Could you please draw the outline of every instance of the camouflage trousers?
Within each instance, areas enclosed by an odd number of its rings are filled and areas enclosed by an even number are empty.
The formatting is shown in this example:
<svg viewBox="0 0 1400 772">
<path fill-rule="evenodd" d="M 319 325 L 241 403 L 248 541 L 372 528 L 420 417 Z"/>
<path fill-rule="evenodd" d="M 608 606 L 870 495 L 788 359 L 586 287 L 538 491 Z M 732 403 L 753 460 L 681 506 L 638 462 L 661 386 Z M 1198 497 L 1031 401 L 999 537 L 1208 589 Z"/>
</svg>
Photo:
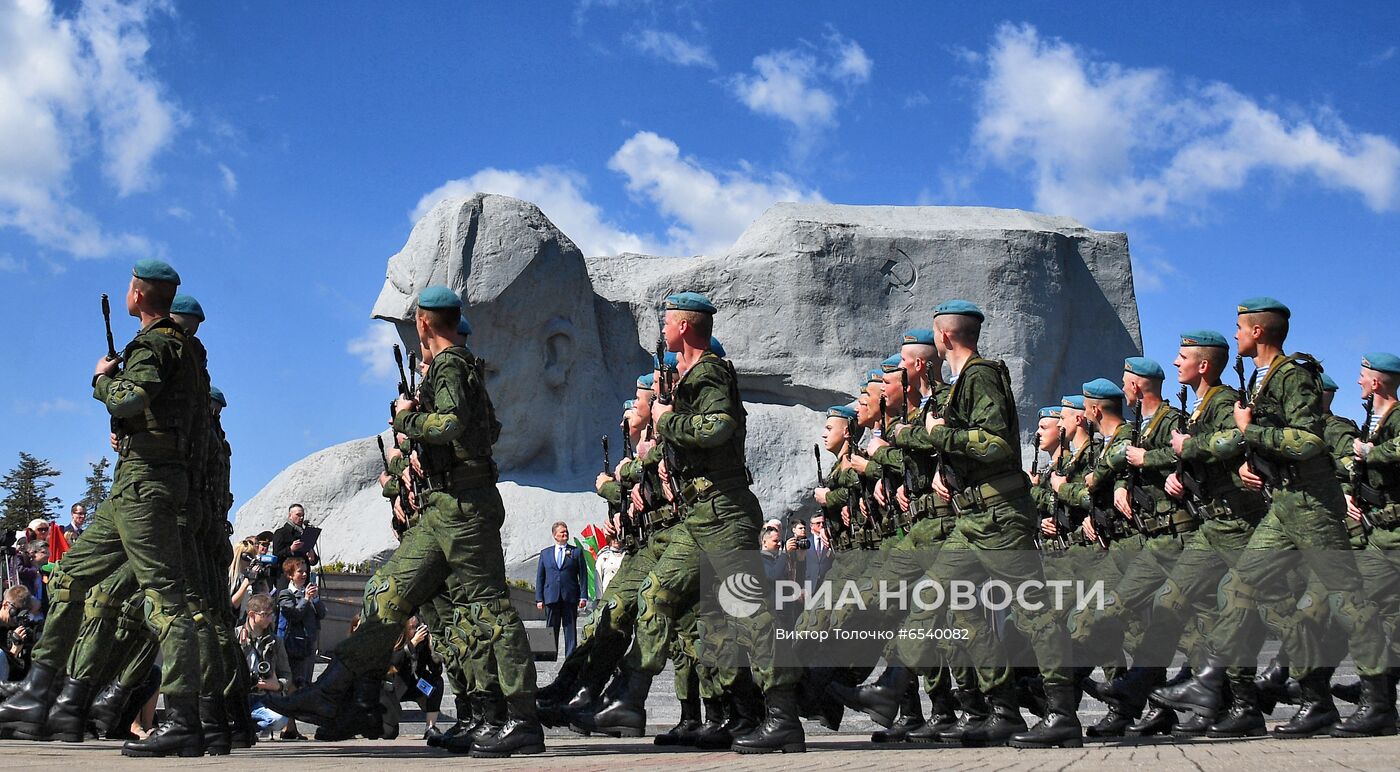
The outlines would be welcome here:
<svg viewBox="0 0 1400 772">
<path fill-rule="evenodd" d="M 337 646 L 334 654 L 356 675 L 382 678 L 407 618 L 445 588 L 449 576 L 456 582 L 449 588 L 455 644 L 463 670 L 471 669 L 468 680 L 484 681 L 494 671 L 505 699 L 533 703 L 536 670 L 520 616 L 511 605 L 506 579 L 500 531 L 504 518 L 504 507 L 494 484 L 461 490 L 454 495 L 439 491 L 428 492 L 418 524 L 406 531 L 395 554 L 375 572 L 365 587 L 361 626 Z"/>
<path fill-rule="evenodd" d="M 1037 524 L 1029 496 L 1022 495 L 962 513 L 923 577 L 944 587 L 954 579 L 980 585 L 989 580 L 1003 581 L 1013 588 L 1025 588 L 1021 594 L 1028 607 L 1039 607 L 1012 615 L 1011 619 L 1029 641 L 1046 684 L 1070 684 L 1068 636 L 1063 623 L 1052 607 L 1044 580 L 1041 559 L 1031 535 Z M 950 666 L 975 667 L 981 691 L 1000 689 L 1011 683 L 1014 674 L 1004 646 L 992 634 L 983 609 L 951 610 L 918 606 L 907 615 L 904 625 L 905 630 L 935 630 L 943 623 L 957 635 L 939 640 L 932 636 L 903 636 L 896 641 L 895 653 L 904 663 L 933 663 L 948 655 Z"/>
<path fill-rule="evenodd" d="M 1296 586 L 1288 581 L 1289 571 L 1304 570 L 1325 587 L 1331 620 L 1346 632 L 1357 670 L 1362 676 L 1378 675 L 1386 670 L 1386 643 L 1379 606 L 1363 592 L 1362 580 L 1344 523 L 1345 503 L 1339 485 L 1331 477 L 1324 482 L 1275 488 L 1268 512 L 1250 538 L 1223 587 L 1218 622 L 1209 639 L 1210 649 L 1232 666 L 1231 677 L 1245 678 L 1253 672 L 1265 635 L 1265 623 L 1276 629 L 1297 610 Z M 1324 631 L 1314 624 L 1303 624 L 1293 632 L 1300 660 L 1289 663 L 1303 678 L 1313 669 L 1327 666 Z"/>
<path fill-rule="evenodd" d="M 163 658 L 162 690 L 166 695 L 191 696 L 199 693 L 202 679 L 199 636 L 188 596 L 188 556 L 195 546 L 187 528 L 177 527 L 178 515 L 184 511 L 188 490 L 187 472 L 182 464 L 151 463 L 133 456 L 120 458 L 110 496 L 98 509 L 83 537 L 62 557 L 48 585 L 52 599 L 43 634 L 33 652 L 33 660 L 57 671 L 63 670 L 77 641 L 85 614 L 84 603 L 87 593 L 127 565 L 144 600 L 146 623 L 158 641 Z"/>
<path fill-rule="evenodd" d="M 744 664 L 749 665 L 755 683 L 764 690 L 795 685 L 801 677 L 800 668 L 777 666 L 776 649 L 780 644 L 775 633 L 775 616 L 770 602 L 764 601 L 755 613 L 742 619 L 728 616 L 717 604 L 717 578 L 744 574 L 756 578 L 764 575 L 756 549 L 762 513 L 759 503 L 747 486 L 713 493 L 688 505 L 684 519 L 639 588 L 635 642 L 627 654 L 627 664 L 637 672 L 655 674 L 661 671 L 677 637 L 679 624 L 691 604 L 698 604 L 696 659 L 705 666 L 715 668 L 717 681 L 724 687 L 732 686 Z M 702 588 L 702 573 L 709 578 Z"/>
</svg>

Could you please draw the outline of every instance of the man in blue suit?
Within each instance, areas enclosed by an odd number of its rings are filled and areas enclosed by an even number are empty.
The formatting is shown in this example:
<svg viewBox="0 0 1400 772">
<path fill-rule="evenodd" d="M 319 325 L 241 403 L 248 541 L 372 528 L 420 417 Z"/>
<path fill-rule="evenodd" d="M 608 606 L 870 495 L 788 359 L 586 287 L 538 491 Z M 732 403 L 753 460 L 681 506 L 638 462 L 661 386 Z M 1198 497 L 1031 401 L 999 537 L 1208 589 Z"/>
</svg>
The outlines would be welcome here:
<svg viewBox="0 0 1400 772">
<path fill-rule="evenodd" d="M 564 630 L 565 647 L 564 656 L 568 656 L 575 649 L 577 612 L 585 606 L 588 599 L 588 568 L 578 547 L 568 544 L 569 528 L 561 521 L 551 526 L 555 544 L 545 548 L 539 555 L 536 584 L 536 608 L 546 610 L 546 623 L 552 631 L 557 651 L 560 628 Z"/>
</svg>

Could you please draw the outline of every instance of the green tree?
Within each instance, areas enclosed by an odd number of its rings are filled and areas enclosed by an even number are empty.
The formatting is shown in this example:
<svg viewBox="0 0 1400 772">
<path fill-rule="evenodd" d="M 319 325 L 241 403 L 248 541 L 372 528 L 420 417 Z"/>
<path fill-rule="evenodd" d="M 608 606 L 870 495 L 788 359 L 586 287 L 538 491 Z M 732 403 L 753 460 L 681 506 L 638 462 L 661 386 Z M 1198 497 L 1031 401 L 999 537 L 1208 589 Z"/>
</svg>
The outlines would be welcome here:
<svg viewBox="0 0 1400 772">
<path fill-rule="evenodd" d="M 55 507 L 59 502 L 58 497 L 50 495 L 49 491 L 54 483 L 48 479 L 60 475 L 60 471 L 50 466 L 47 460 L 39 459 L 24 452 L 19 452 L 20 461 L 17 467 L 9 471 L 0 482 L 0 487 L 9 492 L 0 504 L 0 529 L 21 530 L 32 520 L 41 518 L 52 521 L 56 516 Z"/>
<path fill-rule="evenodd" d="M 86 490 L 83 496 L 77 503 L 82 504 L 91 517 L 95 512 L 97 508 L 108 496 L 112 479 L 107 471 L 110 465 L 109 459 L 104 456 L 98 462 L 90 463 L 90 473 L 85 479 Z"/>
</svg>

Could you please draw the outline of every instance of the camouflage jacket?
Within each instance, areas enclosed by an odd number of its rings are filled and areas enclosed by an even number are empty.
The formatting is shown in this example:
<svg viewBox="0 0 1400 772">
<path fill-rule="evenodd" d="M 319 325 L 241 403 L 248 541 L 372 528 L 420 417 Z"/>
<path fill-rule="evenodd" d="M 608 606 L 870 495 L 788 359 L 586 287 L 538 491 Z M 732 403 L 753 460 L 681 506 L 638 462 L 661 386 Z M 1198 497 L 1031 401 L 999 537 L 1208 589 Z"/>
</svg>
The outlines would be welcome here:
<svg viewBox="0 0 1400 772">
<path fill-rule="evenodd" d="M 915 452 L 938 454 L 949 488 L 969 488 L 1005 474 L 1021 474 L 1019 424 L 1008 372 L 1004 364 L 975 356 L 965 364 L 948 396 L 943 416 L 946 422 L 926 430 L 925 425 L 915 425 L 899 434 L 900 445 Z"/>
<path fill-rule="evenodd" d="M 191 443 L 205 441 L 194 435 L 196 408 L 201 405 L 207 406 L 208 391 L 200 398 L 200 379 L 195 359 L 187 343 L 189 336 L 167 316 L 147 325 L 123 350 L 123 369 L 115 376 L 98 375 L 93 384 L 93 397 L 102 403 L 114 420 L 114 430 L 122 438 L 149 432 L 158 432 L 168 439 L 167 443 L 136 446 L 135 452 L 146 459 L 182 465 L 188 464 Z"/>
<path fill-rule="evenodd" d="M 1238 470 L 1243 462 L 1244 451 L 1239 432 L 1234 422 L 1234 407 L 1238 399 L 1238 392 L 1222 384 L 1216 384 L 1208 389 L 1199 401 L 1186 425 L 1186 432 L 1192 436 L 1184 442 L 1181 457 L 1190 468 L 1191 475 L 1200 483 L 1207 500 L 1242 492 L 1251 497 L 1258 496 L 1240 481 Z"/>
<path fill-rule="evenodd" d="M 678 468 L 669 471 L 688 483 L 701 477 L 711 481 L 739 478 L 745 474 L 746 413 L 740 398 L 736 375 L 728 362 L 708 351 L 680 378 L 673 392 L 673 410 L 661 416 L 656 425 L 658 438 L 671 446 L 670 456 Z"/>
<path fill-rule="evenodd" d="M 490 450 L 499 437 L 501 426 L 496 419 L 493 405 L 485 387 L 481 362 L 462 346 L 453 346 L 435 354 L 421 385 L 417 410 L 398 412 L 393 421 L 395 430 L 423 446 L 419 451 L 419 463 L 429 480 L 446 472 L 494 472 Z"/>
</svg>

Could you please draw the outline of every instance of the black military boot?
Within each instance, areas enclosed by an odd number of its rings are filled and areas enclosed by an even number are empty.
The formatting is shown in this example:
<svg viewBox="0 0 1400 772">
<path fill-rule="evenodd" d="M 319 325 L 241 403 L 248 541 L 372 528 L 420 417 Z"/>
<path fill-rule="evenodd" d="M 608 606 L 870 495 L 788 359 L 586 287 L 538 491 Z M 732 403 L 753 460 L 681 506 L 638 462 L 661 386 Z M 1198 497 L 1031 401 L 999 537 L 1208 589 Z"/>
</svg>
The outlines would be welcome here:
<svg viewBox="0 0 1400 772">
<path fill-rule="evenodd" d="M 992 718 L 992 709 L 983 693 L 975 689 L 966 689 L 956 692 L 956 700 L 963 710 L 963 714 L 953 727 L 938 734 L 937 741 L 941 744 L 960 745 L 968 732 L 979 728 Z"/>
<path fill-rule="evenodd" d="M 1151 706 L 1139 719 L 1128 726 L 1125 731 L 1125 736 L 1134 737 L 1145 737 L 1170 734 L 1177 724 L 1177 717 L 1174 710 L 1158 706 Z"/>
<path fill-rule="evenodd" d="M 765 720 L 767 707 L 763 693 L 752 680 L 745 670 L 745 675 L 735 680 L 731 688 L 732 700 L 730 704 L 731 709 L 721 735 L 726 734 L 731 738 L 731 743 L 725 748 L 732 748 L 732 741 L 757 730 Z"/>
<path fill-rule="evenodd" d="M 439 746 L 452 753 L 469 753 L 477 740 L 490 736 L 501 729 L 507 720 L 507 713 L 504 699 L 498 694 L 476 693 L 469 696 L 470 709 L 470 718 L 462 730 L 452 737 L 443 737 Z"/>
<path fill-rule="evenodd" d="M 352 700 L 356 678 L 338 657 L 333 657 L 326 669 L 314 683 L 289 695 L 269 695 L 263 699 L 269 709 L 300 722 L 318 725 L 334 721 L 342 708 Z"/>
<path fill-rule="evenodd" d="M 455 714 L 458 718 L 453 725 L 440 734 L 427 736 L 426 743 L 429 747 L 441 747 L 445 740 L 461 734 L 472 726 L 473 711 L 470 699 L 464 695 L 454 695 Z"/>
<path fill-rule="evenodd" d="M 614 737 L 639 737 L 643 735 L 646 725 L 645 703 L 652 683 L 652 675 L 636 672 L 629 672 L 621 690 L 616 699 L 607 703 L 594 715 L 592 723 L 596 730 Z"/>
<path fill-rule="evenodd" d="M 554 680 L 550 683 L 536 691 L 536 700 L 538 708 L 557 707 L 568 702 L 576 693 L 580 685 L 578 676 L 581 668 L 568 667 L 567 659 Z"/>
<path fill-rule="evenodd" d="M 1202 716 L 1212 716 L 1218 714 L 1225 704 L 1224 690 L 1225 678 L 1225 667 L 1223 662 L 1211 654 L 1205 666 L 1196 671 L 1192 678 L 1176 686 L 1164 686 L 1153 690 L 1149 696 L 1149 701 L 1153 704 L 1171 708 L 1180 711 L 1191 711 Z M 1252 691 L 1253 684 L 1252 678 L 1248 687 Z"/>
<path fill-rule="evenodd" d="M 1166 676 L 1166 668 L 1134 666 L 1118 678 L 1100 685 L 1098 689 L 1098 698 L 1121 715 L 1133 715 L 1141 712 L 1145 705 L 1152 690 L 1163 683 Z"/>
<path fill-rule="evenodd" d="M 42 739 L 44 724 L 60 684 L 55 670 L 39 663 L 33 663 L 19 689 L 0 706 L 0 728 L 14 730 L 14 736 L 23 739 Z"/>
<path fill-rule="evenodd" d="M 1175 728 L 1171 730 L 1171 736 L 1177 738 L 1189 738 L 1204 737 L 1211 726 L 1217 722 L 1221 716 L 1214 715 L 1204 716 L 1192 712 L 1184 719 L 1179 721 Z"/>
<path fill-rule="evenodd" d="M 201 696 L 199 701 L 200 715 L 206 751 L 209 756 L 229 755 L 232 747 L 232 732 L 228 721 L 222 696 Z"/>
<path fill-rule="evenodd" d="M 718 748 L 727 748 L 734 743 L 734 737 L 729 736 L 728 730 L 724 730 L 724 725 L 727 720 L 725 713 L 728 707 L 728 700 L 719 695 L 712 698 L 703 699 L 704 707 L 704 722 L 696 732 L 696 740 L 693 747 L 714 750 Z"/>
<path fill-rule="evenodd" d="M 77 680 L 65 676 L 62 680 L 62 686 L 46 719 L 42 735 L 47 738 L 72 743 L 82 742 L 85 738 L 92 687 L 89 682 Z"/>
<path fill-rule="evenodd" d="M 516 696 L 506 701 L 507 720 L 498 730 L 487 736 L 478 738 L 471 748 L 470 755 L 474 758 L 504 758 L 513 756 L 543 753 L 545 749 L 543 729 L 538 720 L 534 695 L 526 697 Z"/>
<path fill-rule="evenodd" d="M 98 738 L 107 737 L 110 731 L 115 728 L 130 696 L 130 690 L 126 689 L 118 682 L 114 681 L 101 690 L 92 700 L 88 710 L 88 720 Z"/>
<path fill-rule="evenodd" d="M 1230 684 L 1232 691 L 1230 706 L 1226 715 L 1207 729 L 1206 736 L 1213 738 L 1236 738 L 1264 736 L 1266 731 L 1264 718 L 1258 707 L 1257 692 L 1252 676 L 1237 681 L 1232 680 Z"/>
<path fill-rule="evenodd" d="M 798 687 L 799 705 L 802 711 L 801 717 L 818 721 L 820 725 L 832 731 L 839 730 L 845 709 L 844 705 L 828 692 L 827 685 L 834 682 L 838 669 L 830 668 L 806 668 L 803 672 L 803 677 Z"/>
<path fill-rule="evenodd" d="M 1363 697 L 1362 681 L 1358 680 L 1353 682 L 1343 684 L 1341 683 L 1332 685 L 1330 691 L 1334 698 L 1341 701 L 1353 704 L 1361 704 Z"/>
<path fill-rule="evenodd" d="M 1134 718 L 1119 712 L 1117 708 L 1110 706 L 1108 711 L 1103 718 L 1085 730 L 1085 735 L 1090 738 L 1101 739 L 1125 737 L 1128 727 L 1133 724 Z"/>
<path fill-rule="evenodd" d="M 848 708 L 863 712 L 882 727 L 889 728 L 894 724 L 910 683 L 916 680 L 912 671 L 898 664 L 890 664 L 874 683 L 865 686 L 853 688 L 834 682 L 828 687 L 831 693 Z"/>
<path fill-rule="evenodd" d="M 194 695 L 171 696 L 165 695 L 165 721 L 157 727 L 144 739 L 127 740 L 122 747 L 122 755 L 132 757 L 159 757 L 176 756 L 190 758 L 204 756 L 203 730 L 199 715 L 199 698 Z"/>
<path fill-rule="evenodd" d="M 905 738 L 907 742 L 923 743 L 938 742 L 941 734 L 954 730 L 958 723 L 958 719 L 955 708 L 956 702 L 952 692 L 946 691 L 932 696 L 932 703 L 929 718 L 924 725 L 910 731 Z"/>
<path fill-rule="evenodd" d="M 1049 715 L 1031 729 L 1014 734 L 1008 741 L 1009 746 L 1017 748 L 1078 748 L 1083 746 L 1083 731 L 1075 710 L 1078 698 L 1076 684 L 1045 684 Z"/>
<path fill-rule="evenodd" d="M 991 708 L 991 715 L 975 727 L 970 727 L 962 733 L 961 744 L 965 747 L 989 747 L 1005 745 L 1013 735 L 1026 731 L 1027 727 L 1018 706 L 1014 687 L 1009 684 L 1004 684 L 987 695 Z"/>
<path fill-rule="evenodd" d="M 1282 738 L 1294 738 L 1311 737 L 1329 729 L 1338 722 L 1340 718 L 1329 688 L 1333 668 L 1320 668 L 1313 671 L 1299 681 L 1302 692 L 1302 704 L 1295 714 L 1286 724 L 1272 728 L 1272 736 Z"/>
<path fill-rule="evenodd" d="M 924 728 L 926 724 L 923 714 L 921 697 L 917 679 L 910 681 L 900 708 L 899 718 L 890 728 L 874 732 L 871 737 L 873 743 L 894 743 L 906 741 L 910 732 Z"/>
<path fill-rule="evenodd" d="M 241 693 L 230 695 L 224 695 L 225 713 L 228 718 L 231 729 L 231 749 L 244 749 L 253 747 L 257 743 L 258 729 L 251 716 L 251 708 L 247 693 Z"/>
<path fill-rule="evenodd" d="M 1333 727 L 1329 733 L 1333 737 L 1351 738 L 1395 735 L 1397 716 L 1395 704 L 1395 682 L 1388 674 L 1373 676 L 1362 676 L 1361 681 L 1362 698 L 1358 708 L 1353 714 Z"/>
<path fill-rule="evenodd" d="M 1189 664 L 1183 664 L 1174 675 L 1163 684 L 1165 686 L 1175 686 L 1190 680 L 1194 675 L 1194 668 Z"/>
<path fill-rule="evenodd" d="M 1268 666 L 1258 672 L 1254 680 L 1259 699 L 1260 711 L 1266 715 L 1270 714 L 1277 703 L 1283 701 L 1287 693 L 1287 686 L 1290 674 L 1288 665 L 1281 662 L 1278 656 L 1270 659 Z"/>
<path fill-rule="evenodd" d="M 798 713 L 796 692 L 794 687 L 776 687 L 767 691 L 764 696 L 767 717 L 756 730 L 736 738 L 732 749 L 741 754 L 759 754 L 776 752 L 791 753 L 806 752 L 805 737 Z"/>
<path fill-rule="evenodd" d="M 688 698 L 680 701 L 681 713 L 679 722 L 668 730 L 654 737 L 654 744 L 660 746 L 693 746 L 696 741 L 696 737 L 702 725 L 700 718 L 701 712 L 701 702 L 698 695 L 693 694 Z"/>
</svg>

